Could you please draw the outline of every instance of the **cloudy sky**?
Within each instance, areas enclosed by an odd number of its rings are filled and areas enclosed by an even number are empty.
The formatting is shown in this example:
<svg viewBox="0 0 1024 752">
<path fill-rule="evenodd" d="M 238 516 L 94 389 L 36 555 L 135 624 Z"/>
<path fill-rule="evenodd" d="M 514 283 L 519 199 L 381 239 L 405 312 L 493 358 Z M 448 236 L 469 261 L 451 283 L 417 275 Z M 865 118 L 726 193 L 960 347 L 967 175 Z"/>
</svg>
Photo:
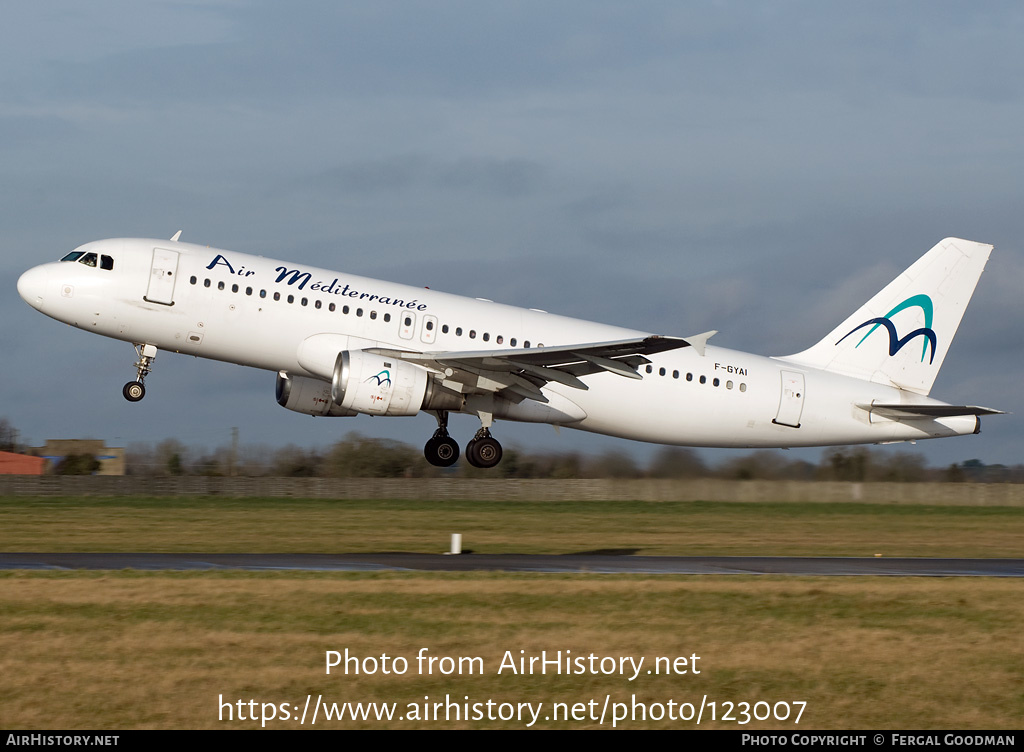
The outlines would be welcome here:
<svg viewBox="0 0 1024 752">
<path fill-rule="evenodd" d="M 985 420 L 983 435 L 916 445 L 932 466 L 978 457 L 986 462 L 1023 463 L 1024 275 L 1024 9 L 1018 3 L 606 2 L 68 2 L 9 4 L 0 31 L 0 293 L 3 399 L 0 409 L 29 442 L 94 435 L 116 445 L 172 437 L 208 447 L 226 443 L 236 425 L 244 443 L 326 445 L 350 430 L 421 444 L 433 429 L 433 419 L 315 419 L 286 411 L 273 402 L 274 374 L 167 354 L 158 357 L 145 402 L 130 406 L 119 394 L 133 373 L 130 345 L 87 335 L 35 313 L 15 293 L 18 274 L 92 239 L 126 236 L 168 237 L 180 228 L 186 240 L 679 336 L 718 328 L 717 345 L 771 355 L 795 352 L 815 342 L 942 237 L 959 236 L 997 246 L 932 394 L 948 401 L 997 407 L 1016 414 Z M 500 424 L 497 434 L 505 443 L 565 450 L 625 449 L 645 458 L 650 447 L 546 427 Z M 477 422 L 456 417 L 452 425 L 459 439 L 469 438 Z"/>
</svg>

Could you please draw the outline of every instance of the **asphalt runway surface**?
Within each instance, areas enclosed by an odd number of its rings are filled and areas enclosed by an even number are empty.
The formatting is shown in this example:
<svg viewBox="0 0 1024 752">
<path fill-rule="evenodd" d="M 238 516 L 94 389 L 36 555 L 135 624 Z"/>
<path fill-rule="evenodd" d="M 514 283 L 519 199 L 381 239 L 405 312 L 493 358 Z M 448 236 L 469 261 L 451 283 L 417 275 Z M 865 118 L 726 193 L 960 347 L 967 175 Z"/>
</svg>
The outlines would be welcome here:
<svg viewBox="0 0 1024 752">
<path fill-rule="evenodd" d="M 511 554 L 471 554 L 452 555 L 396 552 L 391 553 L 341 554 L 91 553 L 0 553 L 0 569 L 59 570 L 222 570 L 397 571 L 491 571 L 569 573 L 758 574 L 816 576 L 967 576 L 1024 577 L 1024 559 L 1006 559 L 806 557 L 745 557 L 739 556 L 693 557 L 617 555 L 599 552 L 552 555 Z"/>
</svg>

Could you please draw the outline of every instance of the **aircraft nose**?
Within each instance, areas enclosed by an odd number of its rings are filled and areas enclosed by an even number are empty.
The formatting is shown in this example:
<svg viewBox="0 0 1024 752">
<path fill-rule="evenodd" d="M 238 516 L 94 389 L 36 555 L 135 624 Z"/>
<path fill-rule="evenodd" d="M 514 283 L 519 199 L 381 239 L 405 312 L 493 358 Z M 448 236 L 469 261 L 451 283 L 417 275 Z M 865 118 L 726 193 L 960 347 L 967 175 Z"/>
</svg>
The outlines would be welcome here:
<svg viewBox="0 0 1024 752">
<path fill-rule="evenodd" d="M 21 275 L 17 284 L 19 294 L 28 304 L 37 309 L 42 309 L 49 273 L 46 268 L 40 266 L 30 269 Z"/>
</svg>

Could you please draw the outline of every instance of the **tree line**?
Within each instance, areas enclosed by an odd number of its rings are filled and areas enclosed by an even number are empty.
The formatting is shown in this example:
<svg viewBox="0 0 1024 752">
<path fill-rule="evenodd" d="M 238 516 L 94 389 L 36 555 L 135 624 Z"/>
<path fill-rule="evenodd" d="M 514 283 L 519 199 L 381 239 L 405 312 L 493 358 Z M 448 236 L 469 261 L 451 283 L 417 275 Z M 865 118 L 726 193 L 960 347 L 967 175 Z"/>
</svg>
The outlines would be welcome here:
<svg viewBox="0 0 1024 752">
<path fill-rule="evenodd" d="M 763 450 L 737 455 L 714 464 L 707 463 L 695 450 L 679 447 L 660 447 L 646 464 L 638 461 L 626 451 L 612 449 L 596 455 L 577 452 L 528 451 L 506 446 L 501 464 L 491 470 L 480 470 L 460 461 L 454 468 L 437 468 L 426 463 L 420 447 L 393 440 L 374 438 L 352 433 L 327 448 L 305 448 L 292 445 L 276 448 L 259 445 L 223 446 L 211 451 L 194 449 L 173 438 L 154 444 L 133 444 L 126 449 L 126 473 L 148 477 L 178 475 L 296 477 L 470 477 L 493 478 L 628 478 L 681 479 L 714 478 L 737 480 L 824 480 L 872 482 L 1024 482 L 1024 465 L 987 465 L 977 458 L 940 468 L 928 467 L 922 455 L 906 452 L 883 451 L 862 446 L 825 448 L 818 463 L 792 458 L 780 450 Z M 88 454 L 67 457 L 52 471 L 61 474 L 92 474 L 99 463 Z M 18 432 L 6 418 L 0 418 L 0 451 L 23 452 L 27 449 L 18 442 Z"/>
<path fill-rule="evenodd" d="M 171 438 L 154 445 L 131 445 L 126 453 L 127 473 L 137 475 L 230 475 L 283 477 L 451 477 L 567 479 L 571 478 L 676 479 L 717 478 L 735 480 L 820 480 L 882 482 L 1024 482 L 1024 466 L 987 465 L 976 458 L 941 468 L 928 467 L 923 456 L 908 452 L 883 451 L 866 447 L 831 447 L 824 450 L 818 463 L 792 458 L 780 450 L 758 450 L 709 465 L 693 448 L 660 447 L 646 464 L 625 451 L 612 449 L 598 454 L 549 451 L 528 451 L 506 446 L 502 462 L 494 469 L 480 470 L 462 462 L 451 468 L 438 468 L 426 463 L 420 447 L 389 439 L 380 439 L 352 433 L 327 448 L 240 446 L 236 453 L 229 445 L 210 451 L 192 451 L 181 442 Z"/>
</svg>

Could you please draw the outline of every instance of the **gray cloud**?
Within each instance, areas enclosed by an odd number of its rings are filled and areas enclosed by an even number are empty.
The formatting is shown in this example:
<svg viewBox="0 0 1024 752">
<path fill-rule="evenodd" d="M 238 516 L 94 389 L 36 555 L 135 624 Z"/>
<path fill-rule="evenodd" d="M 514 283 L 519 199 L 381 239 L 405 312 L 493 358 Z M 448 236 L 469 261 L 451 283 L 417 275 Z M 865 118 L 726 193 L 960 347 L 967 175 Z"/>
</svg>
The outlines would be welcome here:
<svg viewBox="0 0 1024 752">
<path fill-rule="evenodd" d="M 29 310 L 12 292 L 20 271 L 88 240 L 119 235 L 167 236 L 182 227 L 186 239 L 634 327 L 680 334 L 719 328 L 716 344 L 767 354 L 789 353 L 810 345 L 944 235 L 994 242 L 998 246 L 936 386 L 936 396 L 1024 412 L 1020 396 L 1022 191 L 1024 107 L 1021 89 L 1023 10 L 1008 2 L 970 8 L 953 2 L 827 6 L 816 3 L 711 4 L 521 3 L 494 6 L 457 2 L 394 6 L 380 3 L 113 4 L 83 9 L 69 2 L 12 6 L 0 31 L 0 202 L 5 208 L 0 254 L 1 307 L 8 418 L 38 439 L 92 433 L 138 441 L 172 436 L 212 443 L 238 424 L 244 436 L 304 444 L 327 441 L 353 428 L 419 443 L 431 421 L 314 420 L 284 412 L 272 400 L 273 374 L 161 354 L 144 408 L 125 404 L 118 391 L 131 372 L 132 348 L 65 328 Z M 975 456 L 1012 463 L 1024 457 L 1024 430 L 1012 418 L 987 420 L 981 437 L 920 445 L 934 464 Z M 643 447 L 528 426 L 502 426 L 502 436 L 529 445 Z"/>
<path fill-rule="evenodd" d="M 364 196 L 368 194 L 391 193 L 413 189 L 481 193 L 501 198 L 512 198 L 533 194 L 544 182 L 544 168 L 538 163 L 530 160 L 513 158 L 465 157 L 445 161 L 428 159 L 425 155 L 407 154 L 378 159 L 353 161 L 325 171 L 297 183 L 313 190 Z"/>
</svg>

